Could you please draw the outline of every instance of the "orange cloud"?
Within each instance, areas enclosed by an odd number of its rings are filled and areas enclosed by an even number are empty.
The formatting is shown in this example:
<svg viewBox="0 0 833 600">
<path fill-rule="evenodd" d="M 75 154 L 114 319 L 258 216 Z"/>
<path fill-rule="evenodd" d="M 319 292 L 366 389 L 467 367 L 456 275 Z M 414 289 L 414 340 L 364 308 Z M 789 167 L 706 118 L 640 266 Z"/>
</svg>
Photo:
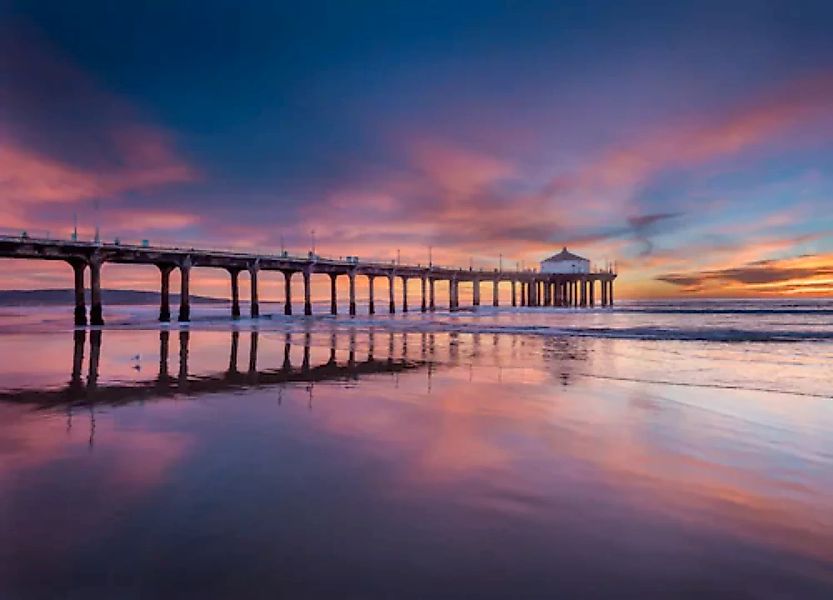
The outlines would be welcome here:
<svg viewBox="0 0 833 600">
<path fill-rule="evenodd" d="M 679 287 L 686 293 L 719 296 L 743 294 L 768 295 L 813 295 L 833 293 L 833 253 L 820 255 L 809 255 L 777 260 L 762 260 L 722 269 L 669 273 L 662 275 L 657 279 Z"/>
</svg>

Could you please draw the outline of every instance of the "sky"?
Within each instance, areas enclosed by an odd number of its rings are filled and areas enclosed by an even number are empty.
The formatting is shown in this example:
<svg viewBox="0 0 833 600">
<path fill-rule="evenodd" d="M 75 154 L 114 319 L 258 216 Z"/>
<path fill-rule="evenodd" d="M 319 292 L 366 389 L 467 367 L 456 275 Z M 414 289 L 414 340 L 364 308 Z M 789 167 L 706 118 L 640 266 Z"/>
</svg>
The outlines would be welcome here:
<svg viewBox="0 0 833 600">
<path fill-rule="evenodd" d="M 103 239 L 306 253 L 314 241 L 318 254 L 427 263 L 430 247 L 435 264 L 483 267 L 530 267 L 566 246 L 601 266 L 616 261 L 618 297 L 833 295 L 833 34 L 833 5 L 829 1 L 687 2 L 361 2 L 129 2 L 3 1 L 0 12 L 0 233 L 69 237 L 75 218 L 82 238 L 92 237 L 97 222 Z M 2 289 L 70 287 L 68 266 L 5 260 L 0 277 Z M 107 266 L 104 286 L 153 290 L 159 277 L 152 267 Z M 227 295 L 227 275 L 205 271 L 194 279 L 195 292 Z"/>
</svg>

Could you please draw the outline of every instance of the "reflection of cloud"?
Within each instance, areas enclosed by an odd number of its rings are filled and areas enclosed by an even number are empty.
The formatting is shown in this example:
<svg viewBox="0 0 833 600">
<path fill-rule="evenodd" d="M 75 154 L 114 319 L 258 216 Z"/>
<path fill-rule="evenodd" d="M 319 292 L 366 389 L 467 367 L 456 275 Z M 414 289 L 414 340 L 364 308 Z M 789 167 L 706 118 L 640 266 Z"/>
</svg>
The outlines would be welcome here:
<svg viewBox="0 0 833 600">
<path fill-rule="evenodd" d="M 657 398 L 650 415 L 636 403 L 624 408 L 617 398 L 630 391 L 641 398 L 642 388 L 596 385 L 584 377 L 573 387 L 554 389 L 550 370 L 559 363 L 549 358 L 541 369 L 542 348 L 537 340 L 524 340 L 529 345 L 523 355 L 514 357 L 508 345 L 496 349 L 504 368 L 500 385 L 495 385 L 492 372 L 476 361 L 480 369 L 470 382 L 466 368 L 444 369 L 435 374 L 431 395 L 414 397 L 423 384 L 422 373 L 400 379 L 395 401 L 378 386 L 367 385 L 347 403 L 330 403 L 318 421 L 330 435 L 345 435 L 371 452 L 384 448 L 396 464 L 379 488 L 408 496 L 458 498 L 468 506 L 530 515 L 536 524 L 541 518 L 559 518 L 558 507 L 585 500 L 616 515 L 626 512 L 635 519 L 662 528 L 684 527 L 755 544 L 767 543 L 798 556 L 825 559 L 833 549 L 829 533 L 817 524 L 826 512 L 825 481 L 810 477 L 805 487 L 769 471 L 738 464 L 732 448 L 712 444 L 712 437 L 739 423 L 714 422 L 725 417 L 723 412 L 695 408 L 709 402 L 711 392 L 662 388 L 671 398 Z M 755 411 L 774 411 L 778 421 L 797 435 L 812 408 L 802 417 L 784 408 L 784 398 L 754 395 Z M 614 360 L 616 369 L 645 369 L 644 356 L 635 363 L 622 354 Z M 754 450 L 767 456 L 774 449 L 763 442 Z M 660 422 L 672 428 L 660 436 L 652 425 Z M 746 397 L 741 392 L 727 399 L 742 404 Z M 510 505 L 500 502 L 507 497 L 521 499 Z M 679 407 L 684 418 L 669 418 Z M 461 351 L 464 355 L 473 348 L 467 343 Z"/>
<path fill-rule="evenodd" d="M 46 514 L 41 511 L 15 511 L 14 540 L 39 540 L 37 545 L 17 544 L 12 556 L 7 558 L 19 574 L 47 561 L 63 561 L 78 551 L 80 545 L 94 544 L 99 537 L 111 535 L 136 503 L 166 483 L 173 469 L 191 449 L 191 439 L 179 432 L 156 432 L 121 428 L 110 414 L 101 412 L 96 415 L 95 446 L 92 452 L 88 446 L 90 423 L 87 410 L 76 410 L 71 431 L 66 430 L 65 419 L 38 413 L 24 413 L 16 407 L 3 407 L 3 442 L 0 453 L 0 508 L 5 502 L 20 503 L 20 479 L 37 478 L 42 493 L 64 499 L 62 506 L 53 506 Z M 67 460 L 85 464 L 84 485 L 77 485 L 75 469 L 64 470 Z M 76 510 L 79 503 L 85 510 Z"/>
</svg>

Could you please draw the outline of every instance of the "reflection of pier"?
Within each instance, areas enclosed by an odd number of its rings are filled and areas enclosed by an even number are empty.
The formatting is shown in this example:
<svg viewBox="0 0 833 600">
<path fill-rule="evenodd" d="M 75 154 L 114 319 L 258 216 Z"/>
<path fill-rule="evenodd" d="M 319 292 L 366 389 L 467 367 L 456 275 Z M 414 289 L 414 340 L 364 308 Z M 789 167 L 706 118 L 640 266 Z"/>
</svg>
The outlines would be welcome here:
<svg viewBox="0 0 833 600">
<path fill-rule="evenodd" d="M 240 336 L 238 331 L 231 331 L 229 362 L 227 370 L 203 375 L 189 375 L 189 355 L 190 331 L 178 331 L 178 370 L 174 376 L 168 367 L 172 333 L 165 330 L 159 333 L 159 362 L 157 378 L 150 380 L 126 383 L 99 384 L 99 363 L 101 354 L 103 331 L 95 330 L 89 332 L 89 354 L 85 380 L 84 369 L 87 331 L 77 329 L 73 334 L 73 355 L 70 382 L 62 389 L 46 389 L 16 390 L 0 393 L 0 402 L 24 403 L 42 406 L 89 403 L 122 404 L 154 397 L 182 394 L 195 395 L 235 390 L 258 386 L 271 386 L 280 384 L 349 381 L 372 374 L 397 373 L 431 365 L 425 361 L 425 342 L 417 359 L 408 358 L 407 344 L 402 344 L 401 355 L 395 358 L 393 351 L 394 341 L 393 333 L 388 336 L 388 356 L 383 359 L 374 358 L 375 336 L 369 335 L 366 351 L 362 356 L 357 356 L 355 334 L 350 334 L 346 360 L 337 358 L 337 335 L 331 335 L 328 359 L 320 364 L 313 364 L 311 356 L 312 345 L 310 333 L 303 334 L 303 352 L 300 364 L 292 364 L 291 352 L 293 345 L 292 334 L 285 334 L 282 365 L 273 369 L 258 369 L 259 333 L 253 330 L 249 335 L 249 356 L 247 368 L 241 371 L 238 367 Z"/>
<path fill-rule="evenodd" d="M 266 347 L 275 347 L 275 338 L 271 335 L 265 341 L 257 331 L 242 334 L 236 330 L 230 332 L 228 358 L 225 368 L 195 373 L 189 354 L 192 333 L 186 330 L 172 332 L 165 330 L 159 331 L 159 358 L 156 378 L 137 381 L 100 381 L 103 330 L 74 330 L 71 375 L 66 386 L 0 391 L 0 402 L 27 404 L 37 407 L 115 405 L 178 395 L 191 396 L 289 384 L 307 384 L 310 391 L 316 382 L 350 382 L 374 374 L 394 374 L 421 369 L 427 375 L 426 390 L 431 394 L 432 376 L 438 366 L 454 368 L 468 365 L 470 373 L 476 365 L 495 375 L 499 384 L 506 368 L 524 370 L 531 362 L 540 363 L 563 385 L 569 385 L 574 376 L 575 365 L 589 360 L 587 340 L 582 338 L 542 338 L 520 334 L 491 334 L 448 332 L 438 345 L 435 332 L 414 333 L 371 330 L 362 331 L 331 331 L 327 341 L 323 341 L 328 332 L 322 330 L 286 333 L 277 342 L 281 351 L 276 361 L 272 352 L 274 368 L 262 368 L 257 355 Z M 248 361 L 240 369 L 240 352 L 244 352 L 248 341 Z M 325 359 L 318 358 L 324 349 L 329 349 Z"/>
</svg>

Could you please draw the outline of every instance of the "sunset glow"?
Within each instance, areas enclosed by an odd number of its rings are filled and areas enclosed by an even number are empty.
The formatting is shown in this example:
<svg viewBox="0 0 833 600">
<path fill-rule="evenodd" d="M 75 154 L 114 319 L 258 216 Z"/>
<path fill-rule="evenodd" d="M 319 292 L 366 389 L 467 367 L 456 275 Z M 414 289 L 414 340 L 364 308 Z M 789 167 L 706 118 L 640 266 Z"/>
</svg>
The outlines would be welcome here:
<svg viewBox="0 0 833 600">
<path fill-rule="evenodd" d="M 198 15 L 162 7 L 111 22 L 93 7 L 39 6 L 4 17 L 0 39 L 0 210 L 3 232 L 68 237 L 76 214 L 81 237 L 90 238 L 98 221 L 104 238 L 193 246 L 307 253 L 313 229 L 319 254 L 392 260 L 399 251 L 403 262 L 426 263 L 431 246 L 435 263 L 489 268 L 531 266 L 565 244 L 600 264 L 618 261 L 620 297 L 826 295 L 833 293 L 833 158 L 833 57 L 824 4 L 799 8 L 777 3 L 749 11 L 680 6 L 658 16 L 645 7 L 625 15 L 615 4 L 599 10 L 533 4 L 521 10 L 494 2 L 473 13 L 428 6 L 389 15 L 355 7 L 333 8 L 321 22 L 315 9 L 270 7 L 265 13 L 239 12 L 237 29 L 220 36 L 205 35 L 227 21 L 227 10 L 208 2 Z M 58 265 L 27 265 L 24 279 L 10 263 L 2 273 L 3 286 L 43 287 Z M 125 275 L 115 266 L 104 286 L 155 289 L 155 273 Z M 203 293 L 227 297 L 228 284 L 219 274 L 195 273 L 194 285 Z M 139 41 L 125 31 L 145 31 Z M 651 27 L 660 20 L 681 25 Z"/>
</svg>

